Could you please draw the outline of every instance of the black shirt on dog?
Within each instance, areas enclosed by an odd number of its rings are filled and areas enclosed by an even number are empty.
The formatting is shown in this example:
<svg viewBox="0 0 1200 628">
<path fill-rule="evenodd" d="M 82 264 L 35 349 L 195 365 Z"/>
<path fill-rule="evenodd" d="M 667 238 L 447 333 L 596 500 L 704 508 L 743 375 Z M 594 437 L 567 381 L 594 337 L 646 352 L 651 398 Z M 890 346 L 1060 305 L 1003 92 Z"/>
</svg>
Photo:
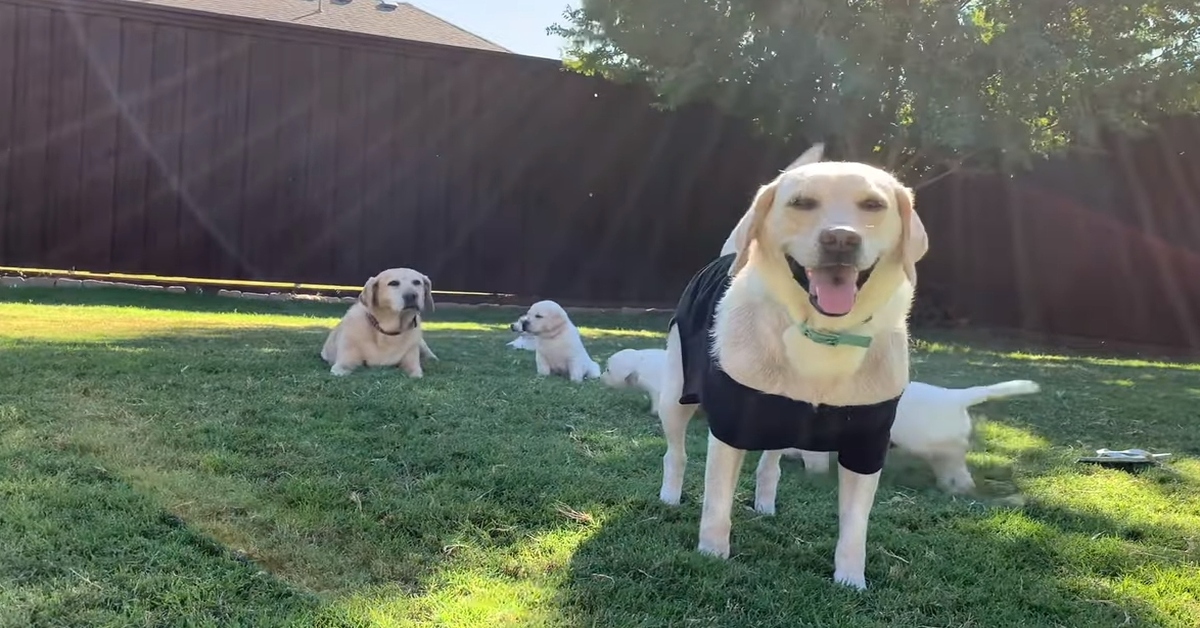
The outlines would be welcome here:
<svg viewBox="0 0 1200 628">
<path fill-rule="evenodd" d="M 711 435 L 731 447 L 752 451 L 798 448 L 813 451 L 837 451 L 839 465 L 856 473 L 871 474 L 881 470 L 888 451 L 891 430 L 900 397 L 869 405 L 853 406 L 818 405 L 764 392 L 742 385 L 722 370 L 713 355 L 711 332 L 717 304 L 730 286 L 729 272 L 736 255 L 728 254 L 712 262 L 695 275 L 684 290 L 670 324 L 678 327 L 681 344 L 684 384 L 679 403 L 687 405 L 699 403 L 707 414 Z"/>
</svg>

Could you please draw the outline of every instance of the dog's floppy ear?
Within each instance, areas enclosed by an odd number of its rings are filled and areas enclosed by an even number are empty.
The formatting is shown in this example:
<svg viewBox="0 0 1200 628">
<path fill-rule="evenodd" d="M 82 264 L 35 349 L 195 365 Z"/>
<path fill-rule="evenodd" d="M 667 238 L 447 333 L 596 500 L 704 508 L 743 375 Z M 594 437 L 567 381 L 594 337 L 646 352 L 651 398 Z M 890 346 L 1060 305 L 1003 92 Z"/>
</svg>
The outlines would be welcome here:
<svg viewBox="0 0 1200 628">
<path fill-rule="evenodd" d="M 929 245 L 926 231 L 914 207 L 914 196 L 912 190 L 897 182 L 895 189 L 895 196 L 901 220 L 900 256 L 904 271 L 912 286 L 916 285 L 916 273 L 915 264 L 926 254 Z"/>
<path fill-rule="evenodd" d="M 635 371 L 627 375 L 624 379 L 625 383 L 630 386 L 636 386 L 639 381 L 638 373 Z"/>
<path fill-rule="evenodd" d="M 764 222 L 775 200 L 775 195 L 778 179 L 760 187 L 747 213 L 735 228 L 733 236 L 735 245 L 736 255 L 733 265 L 730 271 L 731 276 L 737 274 L 746 264 L 749 260 L 751 243 L 758 239 Z"/>
<path fill-rule="evenodd" d="M 756 227 L 752 225 L 755 214 L 754 209 L 757 205 L 757 196 L 751 208 L 744 214 L 726 240 L 721 250 L 721 255 L 743 251 L 748 244 L 749 232 Z M 818 162 L 823 158 L 824 143 L 817 143 L 812 146 L 786 167 L 782 172 L 787 172 L 802 166 Z M 735 267 L 731 272 L 736 273 L 745 263 L 746 259 L 739 257 L 735 262 Z"/>
<path fill-rule="evenodd" d="M 784 172 L 792 170 L 801 166 L 821 161 L 823 155 L 824 143 L 816 143 L 803 153 L 795 160 L 784 169 Z"/>
<path fill-rule="evenodd" d="M 434 301 L 432 296 L 431 281 L 429 277 L 422 275 L 424 292 L 423 305 L 424 306 L 423 311 L 426 313 L 434 311 L 435 307 Z"/>
<path fill-rule="evenodd" d="M 378 299 L 378 277 L 376 276 L 367 280 L 362 291 L 359 296 L 359 302 L 366 307 L 371 308 L 378 308 L 379 304 Z"/>
</svg>

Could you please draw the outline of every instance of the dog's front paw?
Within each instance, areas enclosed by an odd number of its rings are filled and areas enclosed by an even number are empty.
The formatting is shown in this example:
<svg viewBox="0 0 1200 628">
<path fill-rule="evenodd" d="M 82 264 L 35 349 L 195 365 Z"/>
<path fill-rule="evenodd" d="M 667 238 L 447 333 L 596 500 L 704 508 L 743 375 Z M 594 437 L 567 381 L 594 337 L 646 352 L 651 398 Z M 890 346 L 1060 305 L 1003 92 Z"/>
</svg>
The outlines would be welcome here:
<svg viewBox="0 0 1200 628">
<path fill-rule="evenodd" d="M 664 486 L 660 490 L 660 499 L 664 504 L 672 506 L 678 506 L 681 501 L 681 488 L 672 488 Z"/>
<path fill-rule="evenodd" d="M 335 376 L 345 376 L 351 373 L 352 369 L 342 365 L 336 364 L 330 368 L 330 373 Z"/>
<path fill-rule="evenodd" d="M 724 559 L 728 559 L 730 552 L 730 545 L 728 541 L 712 541 L 701 538 L 697 549 L 702 554 Z"/>
<path fill-rule="evenodd" d="M 834 579 L 836 583 L 848 586 L 860 591 L 866 590 L 867 586 L 864 573 L 862 571 L 854 572 L 839 570 L 835 570 Z"/>
</svg>

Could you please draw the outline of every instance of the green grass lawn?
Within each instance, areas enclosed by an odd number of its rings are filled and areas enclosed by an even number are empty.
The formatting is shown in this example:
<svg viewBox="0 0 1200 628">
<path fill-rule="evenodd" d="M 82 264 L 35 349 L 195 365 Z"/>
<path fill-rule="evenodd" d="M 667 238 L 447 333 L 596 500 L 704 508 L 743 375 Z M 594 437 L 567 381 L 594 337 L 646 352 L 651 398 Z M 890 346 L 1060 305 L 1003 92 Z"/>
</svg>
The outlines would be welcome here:
<svg viewBox="0 0 1200 628">
<path fill-rule="evenodd" d="M 984 405 L 972 465 L 980 489 L 971 499 L 940 494 L 926 468 L 897 454 L 888 462 L 871 522 L 867 593 L 856 593 L 831 583 L 836 524 L 836 480 L 804 478 L 798 463 L 786 462 L 775 518 L 735 512 L 733 559 L 722 563 L 695 553 L 704 457 L 705 423 L 692 421 L 684 505 L 670 509 L 657 501 L 664 441 L 643 396 L 534 375 L 533 353 L 507 349 L 509 311 L 444 309 L 429 320 L 427 340 L 440 357 L 421 380 L 408 380 L 395 369 L 369 370 L 334 379 L 317 356 L 325 333 L 345 308 L 120 291 L 8 289 L 0 298 L 0 626 L 939 626 L 1200 626 L 1200 364 L 1098 358 L 1041 351 L 951 334 L 924 336 L 914 349 L 914 378 L 937 384 L 967 385 L 1030 377 L 1044 384 L 1040 395 Z M 577 316 L 592 355 L 600 361 L 619 348 L 661 346 L 665 320 L 659 316 Z M 1072 457 L 1099 447 L 1141 447 L 1175 452 L 1172 468 L 1132 474 L 1073 465 Z M 752 500 L 752 455 L 742 475 L 739 502 Z"/>
</svg>

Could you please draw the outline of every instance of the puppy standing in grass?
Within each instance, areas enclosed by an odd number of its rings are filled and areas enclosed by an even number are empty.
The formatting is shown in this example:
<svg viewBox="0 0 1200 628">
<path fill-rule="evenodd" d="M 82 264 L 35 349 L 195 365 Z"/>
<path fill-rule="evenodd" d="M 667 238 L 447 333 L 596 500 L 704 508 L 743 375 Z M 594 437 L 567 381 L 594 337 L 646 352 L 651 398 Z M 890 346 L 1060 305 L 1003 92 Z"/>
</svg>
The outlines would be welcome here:
<svg viewBox="0 0 1200 628">
<path fill-rule="evenodd" d="M 1037 393 L 1041 389 L 1036 382 L 1025 380 L 1013 380 L 990 385 L 965 388 L 948 388 L 912 381 L 905 389 L 898 406 L 896 418 L 891 431 L 891 442 L 901 450 L 922 459 L 933 469 L 940 489 L 950 493 L 964 493 L 973 489 L 975 484 L 966 462 L 973 426 L 969 408 L 987 401 Z M 824 473 L 829 469 L 830 453 L 790 449 L 781 453 L 790 456 L 798 456 L 804 459 L 805 473 Z M 765 464 L 778 464 L 778 452 L 764 452 L 764 456 L 776 456 L 776 460 Z"/>
<path fill-rule="evenodd" d="M 434 309 L 430 279 L 423 274 L 409 268 L 392 268 L 384 271 L 368 280 L 358 298 L 327 337 L 320 355 L 331 366 L 330 373 L 340 376 L 348 374 L 360 366 L 397 366 L 411 377 L 420 378 L 423 374 L 420 358 L 438 359 L 424 341 L 421 326 L 421 314 Z"/>
<path fill-rule="evenodd" d="M 925 230 L 913 208 L 913 193 L 887 172 L 861 163 L 820 162 L 821 146 L 815 146 L 759 191 L 733 237 L 736 251 L 709 264 L 687 286 L 669 326 L 666 368 L 658 411 L 668 443 L 660 499 L 669 504 L 679 504 L 686 457 L 686 425 L 700 403 L 706 409 L 710 432 L 698 550 L 724 559 L 729 556 L 733 495 L 746 450 L 775 451 L 790 448 L 839 452 L 839 532 L 834 561 L 834 581 L 860 589 L 865 588 L 867 526 L 900 395 L 909 380 L 907 315 L 911 307 L 916 279 L 915 265 L 929 247 Z M 773 490 L 778 480 L 777 456 L 760 457 L 755 503 L 758 510 L 773 513 Z"/>
<path fill-rule="evenodd" d="M 600 378 L 602 383 L 616 389 L 631 387 L 639 388 L 649 395 L 651 413 L 657 413 L 661 382 L 666 362 L 666 351 L 662 349 L 624 349 L 617 352 L 608 359 L 606 369 Z"/>
<path fill-rule="evenodd" d="M 553 374 L 564 376 L 574 382 L 579 382 L 586 378 L 599 378 L 601 368 L 588 354 L 577 329 L 561 306 L 553 301 L 545 300 L 533 304 L 526 314 L 510 325 L 510 330 L 533 337 L 537 374 L 544 376 Z"/>
</svg>

